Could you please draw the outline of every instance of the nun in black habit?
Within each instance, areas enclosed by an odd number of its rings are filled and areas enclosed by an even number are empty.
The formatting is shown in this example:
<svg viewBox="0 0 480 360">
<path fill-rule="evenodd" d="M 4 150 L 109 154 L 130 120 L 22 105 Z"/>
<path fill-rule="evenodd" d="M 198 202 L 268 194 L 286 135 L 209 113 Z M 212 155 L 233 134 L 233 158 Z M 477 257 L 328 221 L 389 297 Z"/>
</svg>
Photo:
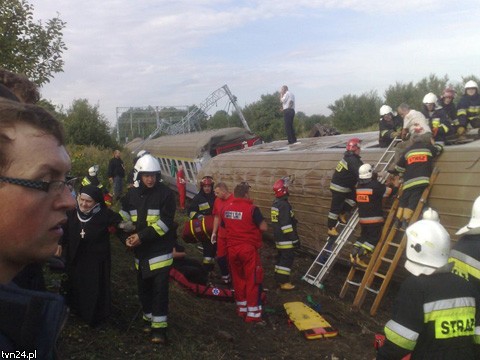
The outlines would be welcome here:
<svg viewBox="0 0 480 360">
<path fill-rule="evenodd" d="M 112 230 L 118 227 L 122 220 L 121 216 L 105 206 L 102 191 L 93 184 L 82 187 L 77 197 L 77 208 L 67 213 L 68 220 L 64 228 L 64 235 L 60 241 L 61 251 L 66 261 L 66 267 L 68 278 L 66 285 L 67 301 L 72 311 L 92 327 L 97 325 L 108 317 L 111 310 L 111 283 L 110 279 L 111 265 L 110 235 Z"/>
</svg>

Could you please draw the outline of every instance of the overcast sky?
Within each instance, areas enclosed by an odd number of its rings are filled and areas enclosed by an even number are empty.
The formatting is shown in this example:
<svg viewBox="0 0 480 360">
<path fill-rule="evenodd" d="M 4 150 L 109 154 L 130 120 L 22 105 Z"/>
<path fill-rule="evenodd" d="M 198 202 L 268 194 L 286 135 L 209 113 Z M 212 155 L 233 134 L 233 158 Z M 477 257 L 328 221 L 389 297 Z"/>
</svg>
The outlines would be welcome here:
<svg viewBox="0 0 480 360">
<path fill-rule="evenodd" d="M 45 20 L 59 15 L 66 24 L 64 40 L 68 49 L 63 56 L 65 62 L 64 71 L 41 89 L 43 97 L 68 108 L 74 99 L 85 98 L 92 104 L 98 104 L 101 112 L 114 125 L 117 107 L 198 105 L 214 91 L 226 83 L 237 97 L 240 107 L 260 100 L 261 95 L 274 93 L 285 83 L 296 96 L 296 110 L 308 114 L 329 114 L 328 106 L 345 94 L 361 94 L 375 89 L 381 97 L 388 86 L 398 83 L 415 82 L 433 73 L 440 77 L 447 75 L 454 82 L 461 81 L 461 76 L 480 75 L 480 1 L 422 0 L 285 0 L 75 0 L 29 0 L 34 6 L 34 20 Z M 220 104 L 212 112 L 226 108 Z"/>
</svg>

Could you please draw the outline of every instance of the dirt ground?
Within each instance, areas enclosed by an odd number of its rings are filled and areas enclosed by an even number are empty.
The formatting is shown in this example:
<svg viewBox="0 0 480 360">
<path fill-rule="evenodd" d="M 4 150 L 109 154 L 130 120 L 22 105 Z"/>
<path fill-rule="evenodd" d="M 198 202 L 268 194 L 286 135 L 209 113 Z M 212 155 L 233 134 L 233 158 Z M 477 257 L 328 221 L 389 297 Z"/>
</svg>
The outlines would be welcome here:
<svg viewBox="0 0 480 360">
<path fill-rule="evenodd" d="M 313 260 L 312 254 L 298 253 L 294 264 L 292 281 L 298 286 L 295 290 L 288 292 L 277 290 L 273 278 L 273 267 L 276 251 L 272 241 L 266 239 L 261 252 L 266 275 L 264 285 L 267 290 L 267 302 L 264 306 L 266 325 L 262 326 L 243 323 L 236 315 L 234 304 L 196 296 L 173 281 L 170 287 L 169 346 L 151 345 L 149 337 L 141 332 L 141 320 L 139 303 L 136 293 L 136 282 L 132 254 L 125 250 L 118 240 L 112 238 L 112 272 L 113 314 L 108 322 L 93 329 L 71 314 L 59 340 L 59 349 L 63 359 L 154 359 L 159 358 L 182 359 L 312 359 L 371 359 L 375 358 L 374 334 L 381 331 L 390 314 L 392 297 L 396 292 L 395 283 L 389 289 L 376 317 L 371 317 L 368 312 L 372 299 L 367 297 L 363 310 L 353 312 L 351 305 L 355 291 L 351 290 L 343 300 L 338 297 L 348 270 L 346 266 L 337 263 L 324 282 L 325 288 L 321 290 L 300 279 Z M 283 304 L 290 301 L 307 301 L 308 294 L 320 307 L 320 312 L 339 332 L 338 336 L 326 339 L 308 340 L 288 321 Z M 187 244 L 187 251 L 190 257 L 201 260 L 201 255 L 194 245 Z"/>
</svg>

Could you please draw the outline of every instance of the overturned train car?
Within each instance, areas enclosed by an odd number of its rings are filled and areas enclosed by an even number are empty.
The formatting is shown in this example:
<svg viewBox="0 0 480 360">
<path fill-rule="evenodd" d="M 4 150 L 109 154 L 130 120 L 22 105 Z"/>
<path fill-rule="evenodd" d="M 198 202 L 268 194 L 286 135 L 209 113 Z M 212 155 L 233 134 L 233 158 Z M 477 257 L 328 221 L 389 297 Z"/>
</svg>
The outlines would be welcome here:
<svg viewBox="0 0 480 360">
<path fill-rule="evenodd" d="M 231 188 L 242 181 L 247 181 L 251 186 L 251 196 L 260 208 L 265 217 L 269 222 L 269 213 L 273 198 L 272 185 L 278 179 L 287 175 L 291 179 L 289 199 L 293 207 L 298 223 L 298 231 L 302 246 L 315 252 L 320 251 L 327 237 L 327 216 L 329 211 L 331 196 L 329 187 L 334 168 L 343 155 L 347 141 L 354 136 L 362 139 L 362 149 L 361 156 L 364 163 L 375 164 L 386 150 L 378 146 L 378 131 L 353 134 L 301 139 L 301 143 L 287 146 L 285 141 L 277 141 L 226 154 L 222 154 L 212 159 L 202 169 L 199 175 L 212 175 L 216 182 L 223 181 Z M 467 144 L 447 146 L 435 163 L 440 172 L 430 194 L 428 205 L 439 212 L 441 222 L 447 229 L 455 241 L 455 232 L 469 221 L 473 202 L 480 193 L 480 139 Z M 344 251 L 349 251 L 351 244 L 347 244 Z"/>
</svg>

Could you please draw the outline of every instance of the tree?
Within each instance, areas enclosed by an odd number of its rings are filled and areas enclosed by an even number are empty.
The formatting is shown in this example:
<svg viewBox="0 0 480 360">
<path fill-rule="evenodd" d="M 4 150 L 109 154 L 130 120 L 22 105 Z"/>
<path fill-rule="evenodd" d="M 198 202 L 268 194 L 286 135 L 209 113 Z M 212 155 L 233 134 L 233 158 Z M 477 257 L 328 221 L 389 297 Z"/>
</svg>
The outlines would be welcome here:
<svg viewBox="0 0 480 360">
<path fill-rule="evenodd" d="M 58 16 L 48 20 L 43 25 L 41 21 L 33 22 L 33 13 L 34 7 L 25 0 L 0 0 L 0 47 L 1 51 L 0 66 L 14 72 L 20 73 L 25 75 L 39 86 L 49 82 L 54 73 L 62 72 L 64 63 L 62 56 L 63 51 L 67 49 L 63 41 L 63 35 L 62 31 L 66 24 Z"/>
<path fill-rule="evenodd" d="M 73 101 L 71 108 L 67 109 L 67 114 L 64 122 L 66 133 L 67 143 L 79 145 L 91 145 L 103 148 L 109 148 L 114 149 L 119 146 L 110 134 L 110 130 L 105 116 L 99 113 L 98 106 L 91 106 L 86 99 L 77 99 Z"/>
<path fill-rule="evenodd" d="M 375 90 L 358 96 L 349 94 L 344 96 L 340 99 L 335 101 L 335 104 L 327 106 L 332 112 L 333 125 L 337 128 L 344 131 L 350 131 L 363 129 L 378 122 L 378 110 L 382 103 L 381 99 L 377 94 Z"/>
</svg>

